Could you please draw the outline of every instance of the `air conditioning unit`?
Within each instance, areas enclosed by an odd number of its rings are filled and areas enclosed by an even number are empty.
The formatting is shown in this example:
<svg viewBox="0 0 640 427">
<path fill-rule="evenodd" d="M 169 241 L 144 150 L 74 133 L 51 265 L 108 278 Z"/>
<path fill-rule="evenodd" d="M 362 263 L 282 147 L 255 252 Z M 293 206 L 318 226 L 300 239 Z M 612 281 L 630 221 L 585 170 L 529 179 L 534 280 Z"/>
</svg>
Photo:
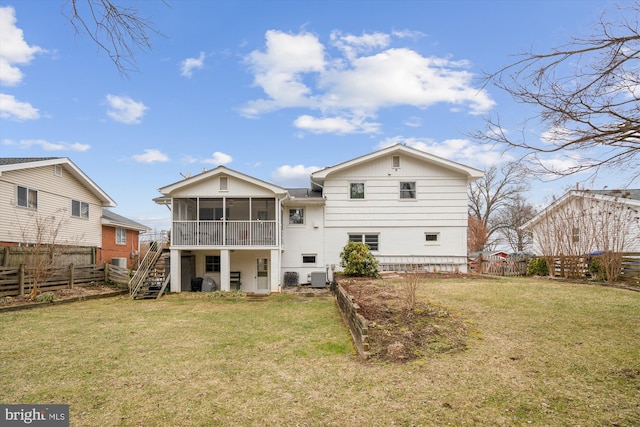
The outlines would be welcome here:
<svg viewBox="0 0 640 427">
<path fill-rule="evenodd" d="M 111 261 L 111 264 L 117 266 L 117 267 L 126 268 L 127 266 L 127 258 L 113 257 Z"/>
<path fill-rule="evenodd" d="M 326 273 L 323 271 L 319 272 L 312 272 L 311 275 L 311 287 L 314 288 L 322 288 L 326 287 L 327 282 Z"/>
</svg>

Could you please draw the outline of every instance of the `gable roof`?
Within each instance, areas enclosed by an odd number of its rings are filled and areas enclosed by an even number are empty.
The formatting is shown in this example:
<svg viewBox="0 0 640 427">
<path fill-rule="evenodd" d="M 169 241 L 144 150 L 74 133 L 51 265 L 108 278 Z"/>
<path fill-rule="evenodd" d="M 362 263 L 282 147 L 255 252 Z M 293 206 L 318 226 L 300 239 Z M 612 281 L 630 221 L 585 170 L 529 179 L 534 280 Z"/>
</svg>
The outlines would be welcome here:
<svg viewBox="0 0 640 427">
<path fill-rule="evenodd" d="M 115 213 L 108 209 L 102 208 L 102 224 L 112 226 L 135 230 L 142 232 L 150 231 L 150 228 L 142 224 L 120 215 Z"/>
<path fill-rule="evenodd" d="M 63 157 L 44 157 L 40 158 L 0 158 L 0 176 L 6 171 L 22 170 L 47 166 L 58 165 L 62 166 L 65 171 L 69 173 L 101 200 L 104 207 L 112 207 L 116 206 L 116 202 L 72 162 L 69 158 Z"/>
<path fill-rule="evenodd" d="M 230 176 L 269 190 L 277 194 L 285 195 L 287 190 L 281 187 L 253 177 L 223 166 L 219 166 L 213 169 L 176 182 L 160 188 L 158 191 L 166 196 L 179 189 L 204 181 L 208 180 L 220 175 Z M 158 198 L 153 200 L 159 201 L 164 198 Z"/>
<path fill-rule="evenodd" d="M 330 167 L 326 167 L 311 174 L 312 183 L 321 184 L 327 176 L 358 164 L 362 164 L 381 157 L 401 153 L 431 164 L 440 166 L 466 176 L 469 183 L 482 177 L 484 173 L 477 169 L 430 154 L 426 152 L 400 144 L 396 144 L 368 154 L 338 164 Z"/>
<path fill-rule="evenodd" d="M 593 197 L 598 200 L 620 203 L 640 208 L 640 189 L 614 189 L 610 190 L 572 190 L 566 193 L 560 198 L 554 201 L 543 209 L 531 219 L 524 224 L 521 228 L 526 230 L 536 225 L 541 220 L 555 210 L 569 201 L 575 198 L 583 198 L 588 196 Z"/>
</svg>

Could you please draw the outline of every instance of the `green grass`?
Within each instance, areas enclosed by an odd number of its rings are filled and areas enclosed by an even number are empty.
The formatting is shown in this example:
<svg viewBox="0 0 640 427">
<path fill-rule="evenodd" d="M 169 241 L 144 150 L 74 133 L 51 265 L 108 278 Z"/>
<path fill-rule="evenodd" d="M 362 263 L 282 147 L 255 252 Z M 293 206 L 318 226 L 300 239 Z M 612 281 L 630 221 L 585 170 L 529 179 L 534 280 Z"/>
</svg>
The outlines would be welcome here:
<svg viewBox="0 0 640 427">
<path fill-rule="evenodd" d="M 158 301 L 131 301 L 125 298 L 87 301 L 32 310 L 0 314 L 0 403 L 70 403 L 72 425 L 158 425 L 323 426 L 438 425 L 640 426 L 640 293 L 605 287 L 567 284 L 544 280 L 513 279 L 509 280 L 430 280 L 420 285 L 418 296 L 434 301 L 465 319 L 470 327 L 467 350 L 404 364 L 361 362 L 355 354 L 346 329 L 332 299 L 303 299 L 277 294 L 262 302 L 184 294 L 167 296 Z"/>
</svg>

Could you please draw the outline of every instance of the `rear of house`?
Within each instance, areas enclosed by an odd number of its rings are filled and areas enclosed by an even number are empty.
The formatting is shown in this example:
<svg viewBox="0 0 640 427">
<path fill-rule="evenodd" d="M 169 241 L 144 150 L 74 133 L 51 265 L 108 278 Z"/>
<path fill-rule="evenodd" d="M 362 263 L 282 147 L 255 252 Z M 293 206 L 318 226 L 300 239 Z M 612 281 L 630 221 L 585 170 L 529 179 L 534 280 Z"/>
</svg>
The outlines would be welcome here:
<svg viewBox="0 0 640 427">
<path fill-rule="evenodd" d="M 467 184 L 483 176 L 481 171 L 401 145 L 396 145 L 313 173 L 309 189 L 284 189 L 222 166 L 159 189 L 163 195 L 155 201 L 170 206 L 172 214 L 171 251 L 171 290 L 177 293 L 204 284 L 207 289 L 240 290 L 260 293 L 279 292 L 283 286 L 331 279 L 333 272 L 340 270 L 340 252 L 348 241 L 361 241 L 368 245 L 384 270 L 403 270 L 416 268 L 466 272 Z"/>
</svg>

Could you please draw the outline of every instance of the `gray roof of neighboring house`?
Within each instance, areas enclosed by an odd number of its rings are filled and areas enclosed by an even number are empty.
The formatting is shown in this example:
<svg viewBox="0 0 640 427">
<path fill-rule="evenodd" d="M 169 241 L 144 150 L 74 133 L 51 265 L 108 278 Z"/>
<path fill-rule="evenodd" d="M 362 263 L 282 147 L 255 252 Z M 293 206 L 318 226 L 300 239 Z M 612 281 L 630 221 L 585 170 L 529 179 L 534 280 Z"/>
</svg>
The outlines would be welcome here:
<svg viewBox="0 0 640 427">
<path fill-rule="evenodd" d="M 294 188 L 292 189 L 287 189 L 287 191 L 291 197 L 298 198 L 322 198 L 322 192 L 313 190 L 306 188 Z"/>
<path fill-rule="evenodd" d="M 640 200 L 640 189 L 614 189 L 610 190 L 585 190 L 594 194 L 596 194 L 628 199 Z"/>
<path fill-rule="evenodd" d="M 108 209 L 102 209 L 102 218 L 107 220 L 111 224 L 120 226 L 124 228 L 137 229 L 135 230 L 146 231 L 150 230 L 150 228 L 142 224 L 120 215 L 115 213 Z"/>
<path fill-rule="evenodd" d="M 0 165 L 4 165 L 19 164 L 33 162 L 37 161 L 57 159 L 59 157 L 42 157 L 36 158 L 30 157 L 27 157 L 23 158 L 0 158 Z"/>
</svg>

